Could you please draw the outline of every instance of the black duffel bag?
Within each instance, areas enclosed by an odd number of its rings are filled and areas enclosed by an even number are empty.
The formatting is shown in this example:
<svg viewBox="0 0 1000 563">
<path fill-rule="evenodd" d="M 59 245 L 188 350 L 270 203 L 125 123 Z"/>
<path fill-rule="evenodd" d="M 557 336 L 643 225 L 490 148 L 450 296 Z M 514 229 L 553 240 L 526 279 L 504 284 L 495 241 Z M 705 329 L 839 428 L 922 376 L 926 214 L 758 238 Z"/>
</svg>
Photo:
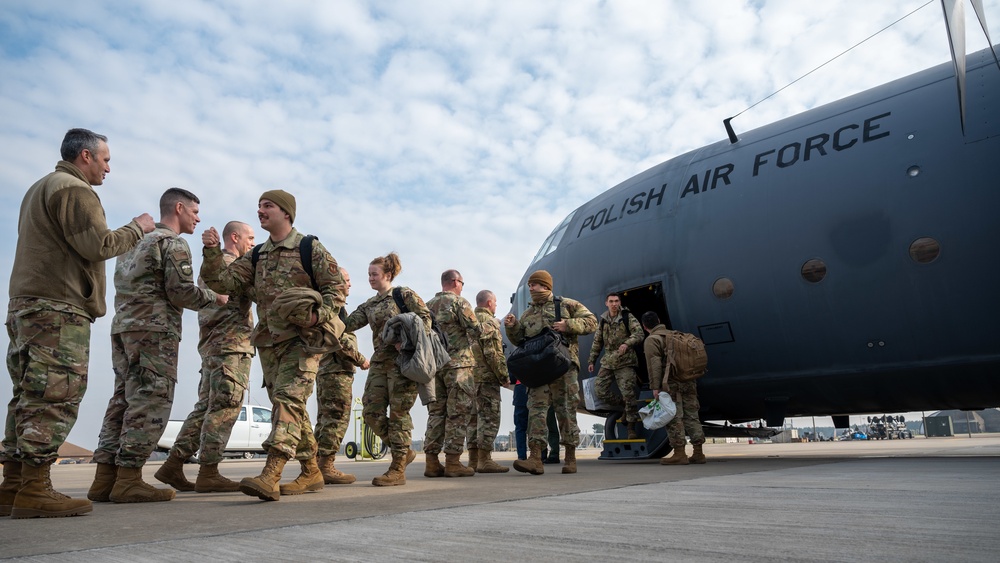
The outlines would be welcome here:
<svg viewBox="0 0 1000 563">
<path fill-rule="evenodd" d="M 545 327 L 538 335 L 526 339 L 507 359 L 508 370 L 512 379 L 518 380 L 529 388 L 535 388 L 550 384 L 566 373 L 572 364 L 572 358 L 567 342 L 563 335 L 549 327 Z M 555 323 L 561 319 L 561 297 L 555 297 Z"/>
<path fill-rule="evenodd" d="M 568 346 L 562 335 L 549 327 L 545 327 L 539 334 L 531 338 L 526 339 L 521 346 L 515 349 L 507 359 L 507 365 L 511 376 L 530 388 L 540 387 L 551 383 L 564 375 L 570 368 L 572 360 Z"/>
</svg>

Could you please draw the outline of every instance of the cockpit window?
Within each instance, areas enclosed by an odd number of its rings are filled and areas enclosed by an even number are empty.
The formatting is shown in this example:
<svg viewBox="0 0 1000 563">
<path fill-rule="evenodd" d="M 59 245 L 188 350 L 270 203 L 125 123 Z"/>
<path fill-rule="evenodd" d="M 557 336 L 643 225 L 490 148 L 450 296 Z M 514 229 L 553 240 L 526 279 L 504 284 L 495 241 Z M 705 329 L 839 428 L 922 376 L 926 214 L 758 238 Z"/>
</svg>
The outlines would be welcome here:
<svg viewBox="0 0 1000 563">
<path fill-rule="evenodd" d="M 562 239 L 576 211 L 574 210 L 558 225 L 544 242 L 530 264 L 535 263 L 545 256 L 556 250 Z"/>
<path fill-rule="evenodd" d="M 513 305 L 515 314 L 518 318 L 525 311 L 530 298 L 529 295 L 529 291 L 526 284 L 522 285 L 523 286 L 518 287 L 516 291 Z"/>
</svg>

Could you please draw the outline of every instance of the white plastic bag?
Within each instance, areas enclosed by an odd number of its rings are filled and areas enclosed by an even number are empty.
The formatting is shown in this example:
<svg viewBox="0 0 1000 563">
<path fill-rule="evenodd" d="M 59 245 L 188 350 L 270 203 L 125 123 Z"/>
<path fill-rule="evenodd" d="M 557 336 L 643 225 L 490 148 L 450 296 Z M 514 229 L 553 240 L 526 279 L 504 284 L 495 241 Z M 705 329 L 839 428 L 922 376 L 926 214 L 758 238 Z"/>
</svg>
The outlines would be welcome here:
<svg viewBox="0 0 1000 563">
<path fill-rule="evenodd" d="M 652 430 L 662 428 L 672 420 L 676 414 L 676 406 L 667 392 L 662 392 L 658 394 L 659 399 L 652 401 L 644 407 L 639 410 L 639 415 L 643 422 L 643 426 L 648 430 Z"/>
</svg>

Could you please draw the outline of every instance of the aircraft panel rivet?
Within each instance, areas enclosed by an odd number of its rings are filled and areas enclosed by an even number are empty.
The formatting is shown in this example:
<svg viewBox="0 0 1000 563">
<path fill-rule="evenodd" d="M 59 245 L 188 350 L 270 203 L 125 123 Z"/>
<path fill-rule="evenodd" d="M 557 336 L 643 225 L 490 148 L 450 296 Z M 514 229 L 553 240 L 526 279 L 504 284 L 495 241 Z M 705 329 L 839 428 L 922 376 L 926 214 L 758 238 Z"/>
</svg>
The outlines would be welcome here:
<svg viewBox="0 0 1000 563">
<path fill-rule="evenodd" d="M 915 177 L 919 175 L 921 171 L 920 167 L 916 165 L 912 165 L 914 166 L 909 167 L 906 172 L 909 177 Z"/>
</svg>

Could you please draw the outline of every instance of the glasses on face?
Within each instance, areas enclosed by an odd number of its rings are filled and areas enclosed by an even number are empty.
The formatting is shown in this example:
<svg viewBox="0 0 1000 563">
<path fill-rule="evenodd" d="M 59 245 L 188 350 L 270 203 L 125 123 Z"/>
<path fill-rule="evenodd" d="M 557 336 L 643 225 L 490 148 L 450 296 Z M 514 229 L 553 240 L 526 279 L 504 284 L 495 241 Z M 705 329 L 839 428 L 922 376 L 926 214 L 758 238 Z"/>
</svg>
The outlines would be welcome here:
<svg viewBox="0 0 1000 563">
<path fill-rule="evenodd" d="M 462 284 L 463 288 L 464 286 L 464 281 L 460 279 L 454 279 L 451 281 Z"/>
</svg>

